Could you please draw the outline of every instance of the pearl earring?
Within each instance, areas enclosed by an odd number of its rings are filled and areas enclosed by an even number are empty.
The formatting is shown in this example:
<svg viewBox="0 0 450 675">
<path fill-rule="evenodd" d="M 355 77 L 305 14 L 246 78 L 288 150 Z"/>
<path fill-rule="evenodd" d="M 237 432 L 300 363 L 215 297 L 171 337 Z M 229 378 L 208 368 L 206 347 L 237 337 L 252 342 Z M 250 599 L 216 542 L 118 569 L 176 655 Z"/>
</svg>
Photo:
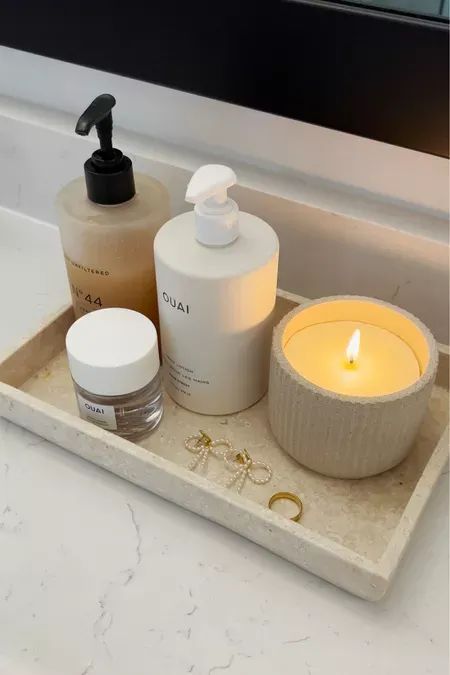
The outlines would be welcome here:
<svg viewBox="0 0 450 675">
<path fill-rule="evenodd" d="M 218 458 L 223 459 L 226 452 L 233 449 L 231 443 L 226 439 L 221 438 L 216 440 L 210 439 L 212 438 L 201 429 L 199 434 L 190 436 L 185 439 L 185 448 L 196 455 L 187 468 L 193 471 L 198 467 L 200 472 L 205 472 L 208 460 L 210 454 Z M 221 445 L 224 449 L 220 450 Z"/>
<path fill-rule="evenodd" d="M 185 446 L 187 450 L 196 455 L 188 465 L 188 469 L 194 471 L 198 468 L 200 472 L 205 472 L 210 453 L 217 458 L 223 459 L 226 466 L 233 474 L 225 483 L 225 487 L 230 488 L 235 485 L 237 492 L 241 492 L 247 478 L 257 485 L 263 485 L 270 481 L 273 475 L 272 468 L 267 464 L 261 461 L 252 459 L 247 450 L 237 451 L 227 439 L 222 438 L 214 440 L 201 429 L 199 434 L 190 436 L 185 439 Z M 260 469 L 266 474 L 259 478 L 254 472 Z"/>
<path fill-rule="evenodd" d="M 272 477 L 273 473 L 271 467 L 267 464 L 261 461 L 254 461 L 251 457 L 246 449 L 237 452 L 234 448 L 229 448 L 224 455 L 224 459 L 227 469 L 234 473 L 226 483 L 226 487 L 231 487 L 235 484 L 237 492 L 240 493 L 244 485 L 247 478 L 255 484 L 260 485 L 266 484 Z M 255 474 L 255 470 L 261 469 L 267 474 L 259 478 Z"/>
</svg>

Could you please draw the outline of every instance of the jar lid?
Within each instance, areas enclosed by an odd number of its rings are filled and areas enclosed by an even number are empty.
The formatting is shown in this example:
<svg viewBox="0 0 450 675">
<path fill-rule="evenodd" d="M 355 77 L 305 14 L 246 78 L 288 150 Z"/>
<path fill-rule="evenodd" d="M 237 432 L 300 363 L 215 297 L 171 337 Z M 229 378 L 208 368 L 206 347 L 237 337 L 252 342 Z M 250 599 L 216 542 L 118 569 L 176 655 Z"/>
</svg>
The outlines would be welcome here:
<svg viewBox="0 0 450 675">
<path fill-rule="evenodd" d="M 153 323 L 145 316 L 135 311 L 121 308 L 108 308 L 94 311 L 79 318 L 70 328 L 66 337 L 66 346 L 71 374 L 75 382 L 82 388 L 94 394 L 111 396 L 128 394 L 143 388 L 156 376 L 160 366 L 157 333 Z"/>
</svg>

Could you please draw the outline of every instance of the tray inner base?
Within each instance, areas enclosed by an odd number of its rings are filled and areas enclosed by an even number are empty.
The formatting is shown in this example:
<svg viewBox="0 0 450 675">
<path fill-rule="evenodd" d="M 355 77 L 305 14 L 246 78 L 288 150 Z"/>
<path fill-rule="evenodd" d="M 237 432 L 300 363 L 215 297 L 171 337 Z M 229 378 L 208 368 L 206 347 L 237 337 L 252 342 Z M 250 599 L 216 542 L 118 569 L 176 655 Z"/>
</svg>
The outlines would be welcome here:
<svg viewBox="0 0 450 675">
<path fill-rule="evenodd" d="M 202 428 L 214 438 L 226 437 L 238 448 L 247 448 L 253 458 L 262 460 L 271 465 L 274 473 L 272 480 L 267 485 L 257 486 L 247 480 L 241 495 L 266 506 L 271 495 L 278 491 L 290 491 L 299 495 L 304 502 L 303 525 L 374 561 L 378 560 L 385 550 L 419 478 L 436 445 L 448 421 L 448 391 L 435 386 L 431 402 L 414 447 L 408 457 L 397 467 L 378 476 L 355 481 L 327 478 L 303 468 L 281 450 L 272 436 L 267 419 L 267 399 L 263 400 L 251 408 L 238 414 L 222 417 L 202 416 L 183 409 L 166 396 L 163 420 L 157 430 L 138 445 L 185 467 L 193 457 L 184 447 L 184 439 Z M 78 415 L 77 405 L 64 350 L 37 372 L 21 386 L 22 390 L 65 411 Z M 218 459 L 210 458 L 206 477 L 215 482 L 222 483 L 231 475 Z"/>
</svg>

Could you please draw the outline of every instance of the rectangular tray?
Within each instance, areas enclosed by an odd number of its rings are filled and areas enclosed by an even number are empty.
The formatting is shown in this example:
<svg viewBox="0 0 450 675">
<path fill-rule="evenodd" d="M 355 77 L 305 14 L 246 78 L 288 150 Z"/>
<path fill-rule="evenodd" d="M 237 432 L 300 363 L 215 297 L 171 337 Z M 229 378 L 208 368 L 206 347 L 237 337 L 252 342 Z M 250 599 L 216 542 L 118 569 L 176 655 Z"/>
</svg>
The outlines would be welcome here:
<svg viewBox="0 0 450 675">
<path fill-rule="evenodd" d="M 281 450 L 272 436 L 267 419 L 267 400 L 263 399 L 250 409 L 234 415 L 219 417 L 202 416 L 183 409 L 166 396 L 164 417 L 158 429 L 144 441 L 135 444 L 120 438 L 79 418 L 64 347 L 65 335 L 73 319 L 72 308 L 67 308 L 0 363 L 0 415 L 131 482 L 244 536 L 297 565 L 362 598 L 377 601 L 386 592 L 434 486 L 446 462 L 448 451 L 448 350 L 441 348 L 438 377 L 428 412 L 414 447 L 407 459 L 396 468 L 376 477 L 355 481 L 327 478 L 303 468 Z M 272 466 L 275 475 L 268 484 L 259 487 L 247 480 L 241 496 L 221 485 L 228 474 L 219 461 L 212 459 L 209 463 L 207 478 L 185 469 L 192 457 L 184 448 L 184 437 L 198 432 L 201 427 L 213 437 L 227 437 L 238 448 L 246 447 L 255 459 L 262 459 Z M 276 491 L 291 491 L 298 494 L 304 502 L 302 521 L 298 524 L 267 508 L 268 498 Z M 302 299 L 280 291 L 277 304 L 278 319 Z"/>
</svg>

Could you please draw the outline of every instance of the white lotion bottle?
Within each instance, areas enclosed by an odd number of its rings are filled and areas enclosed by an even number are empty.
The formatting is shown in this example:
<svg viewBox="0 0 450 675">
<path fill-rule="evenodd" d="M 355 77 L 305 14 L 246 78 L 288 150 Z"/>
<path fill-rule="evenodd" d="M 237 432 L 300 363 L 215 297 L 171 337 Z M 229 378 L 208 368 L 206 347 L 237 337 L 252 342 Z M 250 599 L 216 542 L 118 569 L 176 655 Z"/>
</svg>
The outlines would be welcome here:
<svg viewBox="0 0 450 675">
<path fill-rule="evenodd" d="M 240 411 L 256 403 L 267 391 L 269 360 L 277 282 L 279 243 L 276 233 L 264 220 L 239 210 L 237 204 L 227 196 L 227 189 L 236 183 L 236 175 L 230 168 L 220 165 L 204 165 L 192 177 L 186 192 L 186 201 L 196 204 L 194 210 L 171 219 L 157 233 L 154 245 L 157 288 L 165 382 L 168 393 L 181 406 L 202 414 L 222 415 Z"/>
</svg>

